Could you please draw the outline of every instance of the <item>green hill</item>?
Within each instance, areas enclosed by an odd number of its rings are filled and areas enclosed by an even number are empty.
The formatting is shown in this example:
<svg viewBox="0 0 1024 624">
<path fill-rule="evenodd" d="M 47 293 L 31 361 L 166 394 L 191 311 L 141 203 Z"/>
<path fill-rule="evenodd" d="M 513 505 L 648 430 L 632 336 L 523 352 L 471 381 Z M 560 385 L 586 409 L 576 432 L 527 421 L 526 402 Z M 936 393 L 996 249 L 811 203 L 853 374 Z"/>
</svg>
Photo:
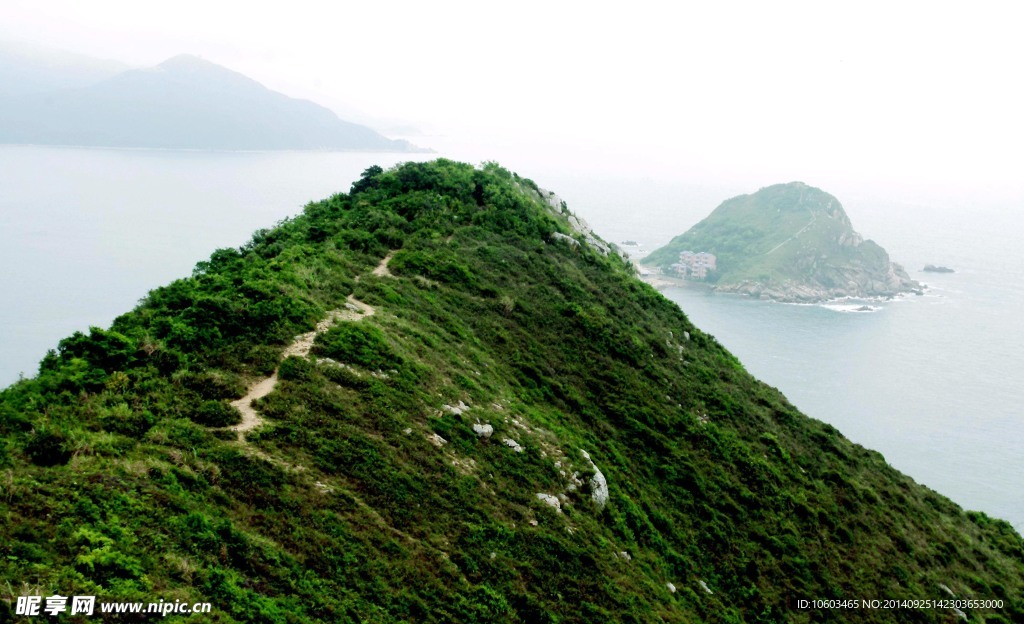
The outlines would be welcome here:
<svg viewBox="0 0 1024 624">
<path fill-rule="evenodd" d="M 670 272 L 682 251 L 707 252 L 717 256 L 717 269 L 708 273 L 707 280 L 724 292 L 735 292 L 782 301 L 817 301 L 845 297 L 890 297 L 901 293 L 920 292 L 922 286 L 908 276 L 901 266 L 890 261 L 888 254 L 877 244 L 858 235 L 838 200 L 829 194 L 799 182 L 766 187 L 753 194 L 735 197 L 724 202 L 702 221 L 644 259 L 645 264 Z"/>
<path fill-rule="evenodd" d="M 738 361 L 591 235 L 574 231 L 564 203 L 496 165 L 470 166 L 441 160 L 367 171 L 350 191 L 307 206 L 302 214 L 258 233 L 241 249 L 219 249 L 188 277 L 157 289 L 110 327 L 68 337 L 42 361 L 38 375 L 0 392 L 0 576 L 6 581 L 0 615 L 9 620 L 20 596 L 95 595 L 98 602 L 211 603 L 212 612 L 178 619 L 193 622 L 948 622 L 957 618 L 950 606 L 802 609 L 800 600 L 942 600 L 956 597 L 1003 601 L 999 608 L 960 604 L 971 621 L 1004 622 L 1024 620 L 1024 542 L 1007 523 L 960 507 L 888 466 L 879 454 L 853 444 L 832 427 L 801 415 L 780 393 L 752 378 Z"/>
</svg>

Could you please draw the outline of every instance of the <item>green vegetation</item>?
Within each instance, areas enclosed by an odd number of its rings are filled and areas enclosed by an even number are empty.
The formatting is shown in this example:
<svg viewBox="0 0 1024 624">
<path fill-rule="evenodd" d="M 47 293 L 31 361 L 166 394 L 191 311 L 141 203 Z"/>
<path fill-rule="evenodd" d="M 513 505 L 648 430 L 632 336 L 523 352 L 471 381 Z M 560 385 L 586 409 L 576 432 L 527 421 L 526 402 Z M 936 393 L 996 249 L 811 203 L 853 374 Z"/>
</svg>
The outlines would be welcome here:
<svg viewBox="0 0 1024 624">
<path fill-rule="evenodd" d="M 159 288 L 110 327 L 65 339 L 43 361 L 38 375 L 0 392 L 0 571 L 8 601 L 21 594 L 96 595 L 103 600 L 210 601 L 215 613 L 188 617 L 189 622 L 953 622 L 952 610 L 799 610 L 796 600 L 819 598 L 946 598 L 942 583 L 962 597 L 1004 600 L 1003 609 L 967 609 L 972 621 L 1005 622 L 1024 620 L 1024 542 L 1007 523 L 962 509 L 889 467 L 880 455 L 851 443 L 832 427 L 803 416 L 775 390 L 755 380 L 711 337 L 696 329 L 676 306 L 635 278 L 627 261 L 596 252 L 541 200 L 534 184 L 491 163 L 480 168 L 443 160 L 368 170 L 350 191 L 314 204 L 238 249 L 218 250 L 189 277 Z M 242 440 L 221 425 L 238 418 L 228 405 L 280 363 L 279 384 L 255 405 L 266 422 Z M 342 319 L 318 336 L 310 357 L 281 357 L 292 340 L 345 304 L 350 295 L 376 311 L 355 321 Z M 393 250 L 388 274 L 373 269 Z M 608 482 L 608 502 L 600 505 L 601 475 Z M 580 246 L 558 241 L 555 232 L 576 238 Z M 0 616 L 15 608 L 0 600 Z M 536 495 L 551 494 L 558 509 Z"/>
<path fill-rule="evenodd" d="M 374 370 L 395 368 L 401 366 L 401 361 L 389 348 L 383 333 L 379 328 L 363 324 L 343 323 L 334 326 L 325 333 L 318 336 L 316 354 Z"/>
<path fill-rule="evenodd" d="M 753 194 L 739 196 L 725 201 L 706 218 L 645 258 L 643 263 L 667 271 L 683 251 L 706 251 L 717 256 L 717 270 L 708 273 L 707 281 L 716 285 L 719 290 L 758 295 L 781 300 L 817 300 L 841 297 L 888 296 L 921 289 L 921 285 L 910 279 L 901 267 L 891 262 L 885 250 L 872 241 L 862 239 L 854 230 L 839 201 L 827 193 L 799 182 L 766 187 Z"/>
</svg>

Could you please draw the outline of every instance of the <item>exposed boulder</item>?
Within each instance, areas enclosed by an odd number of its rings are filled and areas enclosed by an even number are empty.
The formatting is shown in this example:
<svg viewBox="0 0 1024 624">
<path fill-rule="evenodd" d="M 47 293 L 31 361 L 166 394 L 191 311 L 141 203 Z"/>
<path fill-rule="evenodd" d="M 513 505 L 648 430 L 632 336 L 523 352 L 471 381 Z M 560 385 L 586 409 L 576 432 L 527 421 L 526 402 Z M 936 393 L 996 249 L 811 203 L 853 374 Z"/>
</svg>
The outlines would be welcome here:
<svg viewBox="0 0 1024 624">
<path fill-rule="evenodd" d="M 608 501 L 610 493 L 607 479 L 592 460 L 588 452 L 581 449 L 581 453 L 588 462 L 594 473 L 589 480 L 588 484 L 590 488 L 592 500 L 599 510 L 604 508 Z"/>
<path fill-rule="evenodd" d="M 558 497 L 550 494 L 544 493 L 537 493 L 536 496 L 539 500 L 556 510 L 557 512 L 561 513 L 561 503 Z"/>
<path fill-rule="evenodd" d="M 510 438 L 505 438 L 501 441 L 516 452 L 520 453 L 524 452 L 525 448 L 516 441 Z"/>
<path fill-rule="evenodd" d="M 490 438 L 494 431 L 493 425 L 487 424 L 476 423 L 472 425 L 473 431 L 481 438 Z"/>
</svg>

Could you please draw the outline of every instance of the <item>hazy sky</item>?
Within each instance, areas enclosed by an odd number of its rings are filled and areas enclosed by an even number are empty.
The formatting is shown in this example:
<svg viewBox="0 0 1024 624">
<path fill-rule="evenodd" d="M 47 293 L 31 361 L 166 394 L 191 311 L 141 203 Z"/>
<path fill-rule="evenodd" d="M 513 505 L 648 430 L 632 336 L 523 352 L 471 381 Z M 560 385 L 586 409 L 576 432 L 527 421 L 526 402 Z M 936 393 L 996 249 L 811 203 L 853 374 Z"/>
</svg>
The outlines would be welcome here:
<svg viewBox="0 0 1024 624">
<path fill-rule="evenodd" d="M 291 96 L 312 98 L 341 112 L 356 109 L 379 118 L 406 120 L 427 132 L 493 149 L 497 158 L 507 151 L 532 151 L 550 158 L 573 159 L 579 168 L 649 170 L 765 171 L 782 179 L 814 179 L 815 174 L 844 172 L 854 178 L 948 183 L 966 187 L 1023 189 L 1024 44 L 1018 3 L 812 2 L 588 3 L 576 2 L 334 2 L 295 0 L 270 4 L 201 0 L 150 1 L 4 0 L 0 4 L 0 38 L 29 41 L 140 65 L 152 65 L 178 53 L 188 52 L 237 70 Z"/>
</svg>

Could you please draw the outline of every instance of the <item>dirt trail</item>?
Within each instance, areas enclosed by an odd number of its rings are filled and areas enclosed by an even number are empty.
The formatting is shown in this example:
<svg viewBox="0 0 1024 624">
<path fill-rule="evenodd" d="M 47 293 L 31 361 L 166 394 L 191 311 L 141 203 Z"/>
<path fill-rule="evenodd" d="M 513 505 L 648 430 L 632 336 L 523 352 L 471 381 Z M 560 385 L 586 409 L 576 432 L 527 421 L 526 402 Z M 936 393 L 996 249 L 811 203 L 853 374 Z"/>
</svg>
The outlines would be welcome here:
<svg viewBox="0 0 1024 624">
<path fill-rule="evenodd" d="M 356 321 L 375 314 L 374 308 L 349 296 L 344 308 L 329 312 L 326 318 L 319 322 L 314 331 L 299 335 L 283 352 L 282 359 L 290 356 L 307 357 L 310 351 L 316 336 L 331 327 L 337 320 Z M 254 400 L 264 397 L 274 390 L 278 382 L 278 374 L 276 369 L 272 375 L 256 382 L 250 386 L 245 396 L 231 403 L 242 415 L 242 422 L 228 428 L 241 433 L 241 440 L 245 442 L 245 432 L 252 430 L 263 423 L 263 419 L 251 405 Z M 390 254 L 380 263 L 386 272 L 386 263 L 390 258 Z"/>
<path fill-rule="evenodd" d="M 394 255 L 395 251 L 390 251 L 382 260 L 378 266 L 371 273 L 376 276 L 384 276 L 391 277 L 392 275 L 388 267 L 388 264 Z"/>
</svg>

